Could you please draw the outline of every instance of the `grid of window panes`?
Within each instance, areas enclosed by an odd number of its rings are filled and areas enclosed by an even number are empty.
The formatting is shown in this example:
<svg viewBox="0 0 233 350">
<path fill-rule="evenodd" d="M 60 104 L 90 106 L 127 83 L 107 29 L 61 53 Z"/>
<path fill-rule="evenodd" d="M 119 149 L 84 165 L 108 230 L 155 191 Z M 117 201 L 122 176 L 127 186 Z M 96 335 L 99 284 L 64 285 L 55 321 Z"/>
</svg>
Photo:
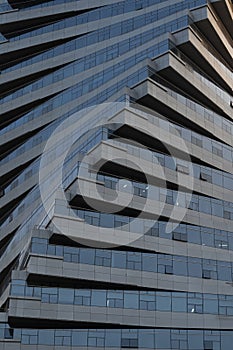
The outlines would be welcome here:
<svg viewBox="0 0 233 350">
<path fill-rule="evenodd" d="M 11 328 L 6 324 L 0 323 L 0 339 L 13 339 L 21 341 L 22 345 L 50 345 L 61 346 L 67 349 L 67 346 L 76 347 L 98 347 L 118 349 L 121 348 L 165 349 L 184 350 L 227 350 L 231 349 L 233 338 L 233 331 L 204 330 L 170 329 L 81 329 L 64 330 L 54 329 L 15 329 Z"/>
<path fill-rule="evenodd" d="M 42 303 L 67 304 L 85 306 L 93 306 L 113 308 L 120 308 L 141 310 L 175 312 L 215 314 L 233 316 L 233 295 L 191 293 L 183 292 L 154 291 L 116 290 L 88 289 L 76 289 L 56 287 L 44 287 L 27 285 L 24 280 L 13 280 L 11 283 L 11 295 L 16 296 L 35 297 L 40 299 Z"/>
<path fill-rule="evenodd" d="M 166 229 L 167 223 L 162 221 L 155 222 L 150 220 L 137 219 L 136 225 L 133 224 L 134 218 L 121 215 L 94 212 L 90 210 L 77 209 L 73 209 L 77 216 L 85 220 L 88 224 L 96 226 L 107 227 L 115 227 L 122 230 L 136 232 L 146 232 L 146 235 L 149 235 L 165 239 L 169 239 L 212 247 L 223 249 L 233 250 L 233 232 L 206 227 L 184 224 L 182 223 L 175 227 L 172 232 L 167 232 Z"/>
<path fill-rule="evenodd" d="M 207 214 L 221 217 L 228 220 L 231 220 L 233 215 L 233 205 L 232 203 L 213 198 L 210 198 L 193 194 L 190 201 L 190 196 L 183 193 L 182 199 L 179 192 L 179 206 Z M 178 193 L 176 191 L 163 189 L 134 182 L 134 194 L 143 197 L 149 197 L 154 200 L 164 201 L 168 204 L 176 205 Z M 232 175 L 217 171 L 212 171 L 206 167 L 201 167 L 194 164 L 193 167 L 193 171 L 197 178 L 203 179 L 204 181 L 211 182 L 213 174 L 213 182 L 219 185 L 223 185 L 227 188 L 231 187 Z M 36 138 L 31 139 L 6 158 L 13 159 L 21 154 L 30 147 L 36 146 L 44 139 L 45 141 L 54 127 L 55 126 L 48 128 L 46 133 L 44 129 Z M 10 217 L 6 220 L 5 225 L 10 221 L 12 221 L 19 211 L 21 212 L 27 208 L 27 202 L 30 206 L 30 195 L 37 199 L 39 196 L 39 188 L 36 188 L 21 204 L 21 205 L 12 212 Z M 153 153 L 154 159 L 162 165 L 169 167 L 170 169 L 177 170 L 177 166 L 172 157 L 156 153 Z M 98 178 L 104 182 L 106 187 L 110 187 L 115 188 L 118 179 L 104 175 Z M 107 130 L 104 137 L 101 133 L 98 137 L 86 141 L 86 150 L 90 149 L 92 146 L 100 141 L 107 138 Z M 67 177 L 66 182 L 69 183 L 77 176 L 75 167 L 69 176 Z M 27 170 L 27 177 L 32 176 L 33 172 L 29 173 L 31 167 L 38 168 L 39 163 L 36 160 L 35 165 L 33 163 Z M 18 183 L 18 178 L 10 185 L 10 189 L 13 189 Z M 144 154 L 138 148 L 138 155 L 139 157 Z M 222 247 L 221 242 L 219 242 L 219 247 Z M 23 174 L 20 174 L 21 181 Z M 225 243 L 223 241 L 223 247 L 225 247 Z M 58 120 L 55 125 L 59 124 Z"/>
<path fill-rule="evenodd" d="M 32 237 L 31 252 L 34 253 L 48 255 L 62 256 L 65 262 L 102 266 L 120 269 L 125 269 L 142 271 L 181 276 L 185 276 L 233 282 L 233 263 L 229 261 L 196 258 L 189 256 L 174 255 L 158 253 L 146 253 L 125 251 L 84 248 L 73 247 L 58 245 L 48 244 L 48 239 Z"/>
</svg>

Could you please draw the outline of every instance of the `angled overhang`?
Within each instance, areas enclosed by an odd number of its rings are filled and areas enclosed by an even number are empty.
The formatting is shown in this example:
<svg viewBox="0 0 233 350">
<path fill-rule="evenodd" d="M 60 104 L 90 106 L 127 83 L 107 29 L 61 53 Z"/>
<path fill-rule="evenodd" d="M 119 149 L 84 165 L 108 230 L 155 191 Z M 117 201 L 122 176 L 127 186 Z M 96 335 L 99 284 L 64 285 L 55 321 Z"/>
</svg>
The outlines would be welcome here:
<svg viewBox="0 0 233 350">
<path fill-rule="evenodd" d="M 221 18 L 221 20 L 228 32 L 231 36 L 233 39 L 233 4 L 231 0 L 211 0 L 211 3 L 213 7 L 219 18 Z"/>
<path fill-rule="evenodd" d="M 220 19 L 214 13 L 210 6 L 202 6 L 202 7 L 195 9 L 191 11 L 191 16 L 194 23 L 207 39 L 216 49 L 219 53 L 228 63 L 232 68 L 233 64 L 232 58 L 233 54 L 232 39 L 222 24 Z"/>
<path fill-rule="evenodd" d="M 232 79 L 233 75 L 232 71 L 224 61 L 218 60 L 220 58 L 215 50 L 202 38 L 198 34 L 193 27 L 189 27 L 173 33 L 174 42 L 177 48 L 178 46 L 177 54 L 178 56 L 184 54 L 188 60 L 190 60 L 200 67 L 205 71 L 205 73 L 224 89 L 230 93 L 232 93 Z M 176 52 L 176 49 L 173 50 Z"/>
<path fill-rule="evenodd" d="M 225 116 L 225 117 L 230 118 L 232 111 L 230 104 L 231 99 L 230 95 L 222 93 L 222 96 L 216 93 L 217 86 L 210 81 L 207 76 L 204 79 L 202 72 L 197 70 L 190 65 L 172 52 L 170 51 L 160 56 L 154 60 L 155 68 L 158 74 L 164 78 L 172 84 L 183 91 L 188 95 L 194 100 L 215 111 L 215 112 Z"/>
</svg>

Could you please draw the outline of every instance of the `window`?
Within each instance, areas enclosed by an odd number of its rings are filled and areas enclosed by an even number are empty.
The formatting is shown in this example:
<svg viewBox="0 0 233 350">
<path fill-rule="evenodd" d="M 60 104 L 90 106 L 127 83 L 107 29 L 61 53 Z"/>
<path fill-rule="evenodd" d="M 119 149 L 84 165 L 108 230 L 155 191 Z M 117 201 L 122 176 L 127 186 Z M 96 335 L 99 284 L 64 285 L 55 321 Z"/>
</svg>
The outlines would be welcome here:
<svg viewBox="0 0 233 350">
<path fill-rule="evenodd" d="M 187 257 L 181 256 L 174 256 L 173 267 L 173 273 L 176 275 L 180 275 L 187 276 L 188 273 L 187 268 Z"/>
<path fill-rule="evenodd" d="M 159 237 L 159 228 L 151 227 L 153 228 L 150 228 L 147 232 L 147 234 L 152 236 Z"/>
<path fill-rule="evenodd" d="M 153 159 L 157 160 L 160 165 L 163 166 L 165 165 L 165 159 L 162 157 L 155 155 L 154 156 L 155 158 Z"/>
<path fill-rule="evenodd" d="M 223 179 L 224 187 L 231 190 L 233 186 L 233 184 L 232 175 L 227 174 L 229 175 L 227 175 L 225 173 Z M 222 185 L 222 183 L 219 184 Z"/>
<path fill-rule="evenodd" d="M 195 258 L 190 258 L 188 264 L 188 271 L 190 276 L 195 277 L 201 277 L 202 275 L 202 271 L 201 267 L 200 260 Z"/>
<path fill-rule="evenodd" d="M 173 199 L 173 195 L 172 192 L 168 191 L 166 198 L 166 203 L 169 204 L 173 205 L 174 203 Z"/>
<path fill-rule="evenodd" d="M 126 292 L 125 290 L 124 297 L 124 307 L 127 308 L 134 309 L 138 309 L 139 307 L 139 295 L 134 292 Z"/>
<path fill-rule="evenodd" d="M 139 10 L 143 8 L 142 0 L 136 0 L 135 7 L 136 10 Z"/>
<path fill-rule="evenodd" d="M 116 181 L 106 178 L 104 179 L 105 187 L 112 189 L 114 189 L 115 191 L 116 187 Z"/>
<path fill-rule="evenodd" d="M 218 279 L 225 281 L 232 281 L 232 267 L 230 262 L 219 261 L 217 267 L 218 275 Z"/>
<path fill-rule="evenodd" d="M 204 341 L 204 350 L 213 350 L 213 341 Z"/>
<path fill-rule="evenodd" d="M 123 292 L 121 291 L 108 291 L 107 296 L 107 307 L 123 308 L 124 307 L 123 302 Z"/>
<path fill-rule="evenodd" d="M 5 331 L 4 338 L 7 339 L 13 339 L 14 331 L 14 330 L 10 328 L 6 328 Z"/>
<path fill-rule="evenodd" d="M 172 311 L 175 312 L 187 312 L 187 302 L 185 293 L 173 293 L 172 296 Z"/>
<path fill-rule="evenodd" d="M 210 298 L 207 296 L 208 297 L 204 298 L 203 307 L 203 312 L 205 313 L 216 314 L 217 316 L 218 312 L 218 300 L 216 299 L 209 299 L 213 296 L 210 296 Z"/>
<path fill-rule="evenodd" d="M 153 254 L 148 254 L 144 256 L 142 260 L 142 267 L 144 271 L 157 272 L 157 256 Z"/>
<path fill-rule="evenodd" d="M 121 347 L 124 348 L 138 348 L 138 339 L 122 338 L 121 341 Z"/>
<path fill-rule="evenodd" d="M 195 200 L 195 198 L 192 198 L 189 204 L 188 205 L 188 209 L 198 211 L 198 202 L 193 200 Z"/>
<path fill-rule="evenodd" d="M 223 157 L 223 153 L 222 149 L 220 149 L 214 146 L 212 146 L 212 150 L 213 154 L 214 154 L 220 157 Z"/>
<path fill-rule="evenodd" d="M 99 218 L 94 216 L 89 215 L 85 215 L 85 220 L 88 224 L 96 226 L 99 226 Z"/>
<path fill-rule="evenodd" d="M 198 137 L 192 136 L 191 137 L 191 142 L 195 145 L 199 147 L 202 147 L 203 146 L 202 141 L 203 140 L 196 138 Z"/>
<path fill-rule="evenodd" d="M 74 290 L 64 289 L 66 288 L 60 288 L 59 291 L 58 299 L 59 303 L 69 304 L 73 304 L 74 302 Z"/>
<path fill-rule="evenodd" d="M 121 268 L 126 268 L 126 254 L 119 252 L 117 252 L 113 251 L 112 256 L 112 267 Z"/>
<path fill-rule="evenodd" d="M 138 253 L 128 252 L 127 255 L 127 267 L 128 269 L 141 270 L 142 264 L 142 255 Z"/>
<path fill-rule="evenodd" d="M 80 289 L 75 291 L 74 304 L 77 305 L 83 305 L 90 306 L 91 304 L 91 291 L 89 290 L 84 290 Z"/>
<path fill-rule="evenodd" d="M 54 332 L 52 332 L 49 330 L 39 330 L 38 335 L 39 335 L 38 339 L 38 343 L 42 345 L 50 345 L 54 344 Z"/>
<path fill-rule="evenodd" d="M 188 312 L 193 313 L 201 313 L 203 312 L 202 307 L 202 305 L 198 305 L 190 304 L 188 306 Z"/>
<path fill-rule="evenodd" d="M 171 293 L 167 292 L 158 292 L 156 296 L 156 309 L 159 311 L 171 311 L 171 304 L 172 300 L 171 297 Z"/>
<path fill-rule="evenodd" d="M 227 241 L 219 240 L 215 239 L 215 247 L 223 249 L 228 249 L 228 243 Z"/>
<path fill-rule="evenodd" d="M 188 333 L 188 349 L 203 349 L 203 332 L 197 330 L 197 331 L 192 332 Z"/>
<path fill-rule="evenodd" d="M 92 305 L 95 306 L 106 306 L 106 291 L 102 291 L 94 290 L 92 292 Z"/>
<path fill-rule="evenodd" d="M 168 265 L 166 265 L 165 268 L 165 274 L 173 274 L 173 267 Z"/>
<path fill-rule="evenodd" d="M 203 270 L 202 274 L 202 278 L 209 279 L 211 278 L 211 271 L 209 270 Z"/>
<path fill-rule="evenodd" d="M 181 241 L 183 242 L 187 242 L 187 234 L 185 233 L 173 232 L 173 240 Z"/>
<path fill-rule="evenodd" d="M 212 176 L 203 172 L 201 172 L 200 175 L 200 179 L 204 181 L 212 183 Z"/>
<path fill-rule="evenodd" d="M 160 329 L 158 333 L 156 333 L 155 338 L 155 343 L 156 341 L 155 348 L 156 349 L 171 349 L 170 332 L 170 330 Z"/>
<path fill-rule="evenodd" d="M 137 196 L 143 197 L 147 197 L 147 189 L 140 188 L 138 187 L 134 187 L 134 194 Z"/>
<path fill-rule="evenodd" d="M 94 264 L 94 258 L 95 258 L 94 254 L 94 250 L 90 249 L 88 249 L 82 250 L 81 248 L 80 253 L 80 263 L 87 264 Z"/>
<path fill-rule="evenodd" d="M 223 214 L 224 219 L 226 219 L 230 220 L 231 218 L 231 212 L 225 210 L 224 209 Z"/>
</svg>

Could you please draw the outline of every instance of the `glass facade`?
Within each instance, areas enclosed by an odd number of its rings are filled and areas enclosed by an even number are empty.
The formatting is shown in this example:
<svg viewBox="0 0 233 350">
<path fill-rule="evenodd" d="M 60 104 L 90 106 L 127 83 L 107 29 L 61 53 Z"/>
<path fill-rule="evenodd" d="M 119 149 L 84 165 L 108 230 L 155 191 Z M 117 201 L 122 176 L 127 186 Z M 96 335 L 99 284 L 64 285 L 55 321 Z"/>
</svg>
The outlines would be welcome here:
<svg viewBox="0 0 233 350">
<path fill-rule="evenodd" d="M 189 349 L 213 349 L 230 348 L 232 340 L 232 333 L 225 331 L 212 331 L 190 330 L 176 330 L 166 329 L 162 330 L 144 329 L 104 330 L 100 329 L 74 330 L 52 330 L 11 329 L 2 324 L 0 330 L 2 337 L 5 336 L 5 339 L 12 339 L 14 335 L 25 346 L 31 345 L 54 346 L 70 346 L 79 347 L 110 348 L 117 349 L 122 348 L 141 349 L 180 349 L 184 350 Z"/>
<path fill-rule="evenodd" d="M 97 1 L 51 0 L 28 1 L 2 0 L 0 6 L 1 128 L 0 247 L 0 349 L 99 349 L 230 350 L 233 342 L 233 225 L 233 194 L 232 51 L 231 4 L 221 0 L 109 0 Z M 48 163 L 43 163 L 47 148 L 58 129 L 60 133 L 52 147 L 55 156 L 48 155 Z M 57 188 L 52 188 L 56 182 L 61 159 L 63 159 L 61 181 Z M 66 153 L 66 147 L 77 132 L 78 136 Z M 43 187 L 48 184 L 46 201 L 43 196 Z M 75 126 L 80 120 L 80 131 Z M 65 126 L 68 120 L 69 135 Z M 42 174 L 48 170 L 46 179 Z"/>
</svg>

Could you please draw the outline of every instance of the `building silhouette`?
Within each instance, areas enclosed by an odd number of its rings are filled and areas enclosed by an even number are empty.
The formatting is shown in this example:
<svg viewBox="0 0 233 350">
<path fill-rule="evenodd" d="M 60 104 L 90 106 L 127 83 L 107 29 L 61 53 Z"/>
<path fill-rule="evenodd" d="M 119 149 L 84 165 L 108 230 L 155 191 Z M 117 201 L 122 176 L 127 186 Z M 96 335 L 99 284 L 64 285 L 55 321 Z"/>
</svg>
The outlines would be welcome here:
<svg viewBox="0 0 233 350">
<path fill-rule="evenodd" d="M 0 350 L 61 349 L 138 349 L 231 350 L 233 342 L 233 166 L 233 97 L 232 93 L 233 79 L 233 6 L 231 0 L 62 0 L 2 0 L 0 7 L 1 122 L 0 263 Z"/>
</svg>

